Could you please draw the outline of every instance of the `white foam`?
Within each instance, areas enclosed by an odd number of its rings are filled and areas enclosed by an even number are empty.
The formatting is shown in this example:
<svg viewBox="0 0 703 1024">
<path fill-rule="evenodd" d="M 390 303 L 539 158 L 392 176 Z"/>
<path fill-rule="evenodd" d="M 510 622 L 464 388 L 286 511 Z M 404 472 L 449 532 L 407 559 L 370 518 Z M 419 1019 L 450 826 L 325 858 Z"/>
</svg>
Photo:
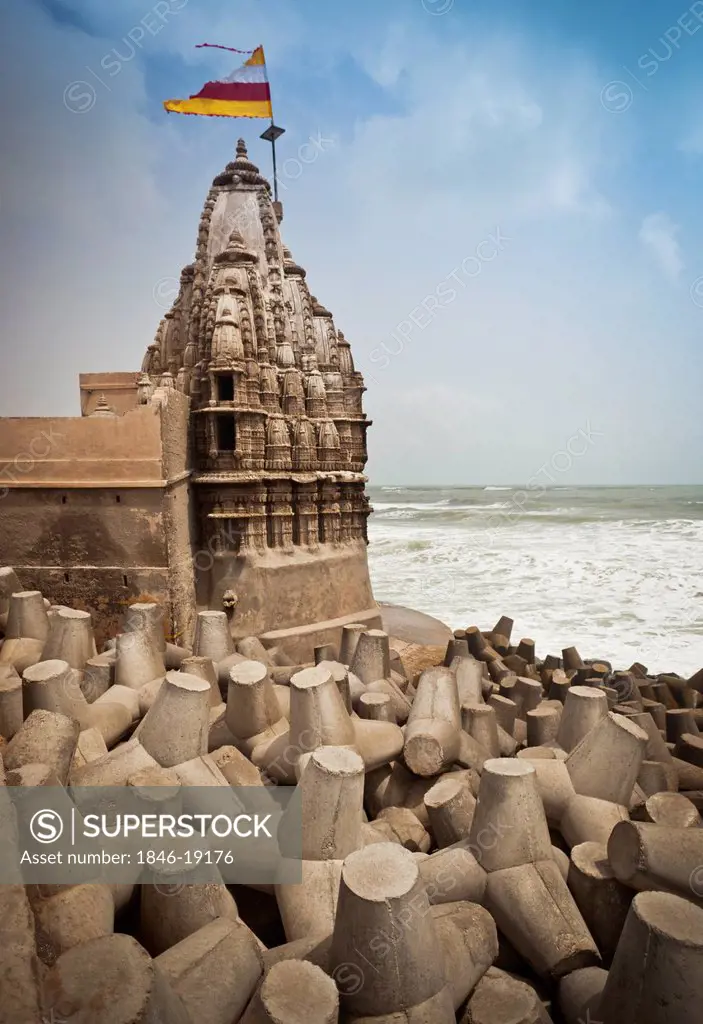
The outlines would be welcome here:
<svg viewBox="0 0 703 1024">
<path fill-rule="evenodd" d="M 623 669 L 638 659 L 652 671 L 676 671 L 686 676 L 703 667 L 703 596 L 694 596 L 703 592 L 703 521 L 684 519 L 649 520 L 600 518 L 575 522 L 563 517 L 566 510 L 541 509 L 524 516 L 498 518 L 489 532 L 480 514 L 458 520 L 401 522 L 371 516 L 369 558 L 376 599 L 412 606 L 440 618 L 453 628 L 476 624 L 487 629 L 504 613 L 515 619 L 514 636 L 533 636 L 539 654 L 559 654 L 563 646 L 576 645 L 583 657 L 604 657 Z"/>
</svg>

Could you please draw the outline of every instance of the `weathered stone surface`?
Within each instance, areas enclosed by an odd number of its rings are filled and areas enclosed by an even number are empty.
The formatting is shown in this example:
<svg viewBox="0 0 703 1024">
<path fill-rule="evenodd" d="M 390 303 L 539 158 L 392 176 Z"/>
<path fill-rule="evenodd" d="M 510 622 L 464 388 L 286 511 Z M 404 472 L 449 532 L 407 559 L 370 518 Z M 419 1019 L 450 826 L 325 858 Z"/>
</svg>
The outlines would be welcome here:
<svg viewBox="0 0 703 1024">
<path fill-rule="evenodd" d="M 480 980 L 470 998 L 465 1012 L 460 1019 L 460 1024 L 551 1024 L 551 1019 L 535 990 L 525 982 L 497 968 L 490 967 Z"/>
<path fill-rule="evenodd" d="M 134 938 L 121 933 L 96 939 L 68 951 L 59 958 L 49 974 L 46 985 L 47 1020 L 70 1020 L 72 1024 L 157 1024 L 193 1024 L 186 1008 L 147 953 Z"/>
<path fill-rule="evenodd" d="M 0 993 L 0 1024 L 41 1024 L 41 970 L 35 947 L 35 921 L 24 888 L 20 885 L 0 885 Z"/>
</svg>

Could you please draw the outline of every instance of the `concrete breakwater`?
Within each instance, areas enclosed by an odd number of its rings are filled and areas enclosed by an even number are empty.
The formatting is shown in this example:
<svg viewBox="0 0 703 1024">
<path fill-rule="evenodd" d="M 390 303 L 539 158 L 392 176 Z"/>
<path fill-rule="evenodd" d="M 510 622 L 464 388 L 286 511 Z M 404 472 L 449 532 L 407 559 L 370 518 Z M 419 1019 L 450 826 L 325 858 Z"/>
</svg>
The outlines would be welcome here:
<svg viewBox="0 0 703 1024">
<path fill-rule="evenodd" d="M 54 1022 L 123 1024 L 167 1020 L 171 1024 L 335 1024 L 546 1024 L 685 1024 L 698 1018 L 703 994 L 703 736 L 703 669 L 688 677 L 583 658 L 575 646 L 543 653 L 504 616 L 489 630 L 474 626 L 432 637 L 384 615 L 388 631 L 346 624 L 334 642 L 315 649 L 315 663 L 299 665 L 253 636 L 233 644 L 226 612 L 200 612 L 188 648 L 166 641 L 160 606 L 142 602 L 127 608 L 123 631 L 97 652 L 89 613 L 51 604 L 41 593 L 23 591 L 12 569 L 0 569 L 0 751 L 4 768 L 0 805 L 0 851 L 4 865 L 17 864 L 17 876 L 0 886 L 0 1024 Z M 234 815 L 245 791 L 300 796 L 296 881 L 273 872 L 267 882 L 240 882 L 216 832 L 198 858 L 153 827 L 162 845 L 136 863 L 133 877 L 111 876 L 108 856 L 94 860 L 90 880 L 60 870 L 40 883 L 20 861 L 28 840 L 19 803 L 29 799 L 33 823 L 51 802 L 74 824 L 87 819 L 86 795 L 109 790 L 142 804 L 150 819 L 195 817 L 194 793 L 210 793 L 209 816 L 216 821 L 221 799 Z M 33 837 L 50 844 L 50 818 Z"/>
</svg>

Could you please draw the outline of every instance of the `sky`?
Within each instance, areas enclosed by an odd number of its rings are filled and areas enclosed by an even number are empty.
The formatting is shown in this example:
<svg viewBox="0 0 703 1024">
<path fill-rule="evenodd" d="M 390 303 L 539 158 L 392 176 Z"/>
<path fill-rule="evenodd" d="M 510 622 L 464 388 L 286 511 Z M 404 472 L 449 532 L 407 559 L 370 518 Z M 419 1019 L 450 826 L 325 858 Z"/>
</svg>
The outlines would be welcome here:
<svg viewBox="0 0 703 1024">
<path fill-rule="evenodd" d="M 524 484 L 548 465 L 560 484 L 703 484 L 703 246 L 703 1 L 686 6 L 669 0 L 558 0 L 326 0 L 67 0 L 0 0 L 0 325 L 0 415 L 78 415 L 78 373 L 136 369 L 173 297 L 180 268 L 192 260 L 202 203 L 212 179 L 232 157 L 240 134 L 263 172 L 270 175 L 270 147 L 258 138 L 265 122 L 167 115 L 161 101 L 186 96 L 233 69 L 235 55 L 194 47 L 203 41 L 245 49 L 265 47 L 276 121 L 287 130 L 278 144 L 284 239 L 348 340 L 368 386 L 370 478 L 374 484 Z"/>
</svg>

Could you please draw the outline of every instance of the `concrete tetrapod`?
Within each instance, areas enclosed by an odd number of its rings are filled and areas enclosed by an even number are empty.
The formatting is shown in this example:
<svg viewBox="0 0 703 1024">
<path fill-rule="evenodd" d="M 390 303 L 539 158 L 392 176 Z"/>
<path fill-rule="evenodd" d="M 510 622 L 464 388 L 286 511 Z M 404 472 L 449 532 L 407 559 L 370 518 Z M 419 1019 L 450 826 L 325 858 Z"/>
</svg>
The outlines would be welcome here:
<svg viewBox="0 0 703 1024">
<path fill-rule="evenodd" d="M 575 795 L 568 802 L 562 815 L 559 827 L 564 840 L 571 848 L 585 842 L 596 842 L 606 846 L 611 833 L 619 822 L 629 820 L 628 807 L 593 797 Z"/>
<path fill-rule="evenodd" d="M 180 671 L 189 674 L 198 676 L 206 680 L 210 685 L 211 690 L 210 695 L 210 703 L 211 707 L 218 707 L 222 702 L 222 695 L 221 695 L 217 672 L 214 664 L 211 659 L 200 656 L 188 656 L 181 661 Z"/>
<path fill-rule="evenodd" d="M 597 947 L 587 927 L 550 851 L 550 859 L 488 873 L 485 903 L 501 932 L 538 975 L 556 979 L 576 969 L 599 964 L 600 958 Z"/>
<path fill-rule="evenodd" d="M 637 818 L 644 821 L 672 828 L 700 828 L 702 823 L 700 815 L 695 805 L 686 797 L 679 793 L 659 791 L 649 796 Z"/>
<path fill-rule="evenodd" d="M 501 756 L 501 747 L 498 730 L 498 723 L 495 708 L 483 703 L 462 703 L 461 710 L 462 729 L 484 748 L 490 757 L 496 758 Z"/>
<path fill-rule="evenodd" d="M 590 967 L 577 970 L 562 978 L 559 984 L 558 1002 L 566 1024 L 596 1024 L 597 1019 L 600 1020 L 598 1009 L 608 975 L 607 971 L 599 967 Z"/>
<path fill-rule="evenodd" d="M 551 858 L 551 842 L 543 805 L 537 789 L 535 768 L 528 761 L 506 759 L 489 759 L 485 762 L 469 839 L 482 852 L 479 861 L 484 869 L 490 872 Z"/>
<path fill-rule="evenodd" d="M 494 967 L 490 967 L 480 980 L 471 996 L 465 1013 L 460 1020 L 460 1024 L 551 1024 L 551 1019 L 544 1007 L 536 991 L 524 981 Z"/>
<path fill-rule="evenodd" d="M 485 871 L 480 865 L 467 840 L 435 852 L 419 861 L 420 874 L 425 886 L 429 901 L 433 905 L 459 901 L 482 903 L 485 895 L 487 875 Z"/>
<path fill-rule="evenodd" d="M 633 896 L 632 890 L 618 881 L 608 860 L 606 847 L 600 844 L 587 842 L 574 847 L 571 852 L 568 871 L 567 884 L 592 935 L 604 959 L 609 963 L 617 946 Z"/>
<path fill-rule="evenodd" d="M 390 807 L 381 811 L 371 827 L 376 830 L 380 827 L 388 829 L 387 836 L 388 841 L 397 842 L 406 849 L 412 852 L 428 853 L 432 844 L 430 836 L 414 813 L 407 808 Z"/>
<path fill-rule="evenodd" d="M 162 873 L 153 884 L 142 884 L 140 908 L 141 935 L 146 947 L 152 955 L 157 956 L 179 943 L 217 918 L 238 921 L 238 910 L 235 900 L 221 880 L 195 884 L 188 882 L 188 874 L 181 872 L 177 874 Z"/>
<path fill-rule="evenodd" d="M 289 959 L 273 965 L 268 971 L 262 984 L 255 994 L 241 1019 L 241 1024 L 337 1024 L 339 1017 L 339 995 L 334 981 L 318 966 L 303 960 Z"/>
<path fill-rule="evenodd" d="M 20 674 L 28 667 L 40 661 L 44 647 L 44 641 L 28 638 L 21 638 L 15 639 L 7 638 L 0 647 L 0 666 L 11 666 Z"/>
<path fill-rule="evenodd" d="M 55 659 L 42 661 L 26 669 L 23 674 L 23 694 L 24 710 L 27 715 L 35 710 L 45 710 L 65 715 L 77 719 L 83 728 L 87 727 L 90 708 L 80 688 L 78 681 L 78 673 L 70 667 L 66 661 Z"/>
<path fill-rule="evenodd" d="M 399 760 L 367 773 L 365 784 L 365 804 L 370 814 L 375 817 L 385 808 L 394 806 L 410 808 L 425 828 L 429 827 L 429 818 L 424 802 L 424 796 L 438 780 L 434 777 L 424 778 L 414 775 Z M 479 778 L 476 772 L 469 770 L 465 772 L 447 772 L 447 776 L 457 774 L 469 778 L 473 794 L 477 794 Z"/>
<path fill-rule="evenodd" d="M 699 1019 L 703 996 L 703 911 L 686 900 L 668 893 L 647 892 L 638 894 L 633 900 L 600 1001 L 599 1016 L 604 1024 L 690 1024 Z"/>
<path fill-rule="evenodd" d="M 71 771 L 104 757 L 107 752 L 107 746 L 99 729 L 91 728 L 89 729 L 82 729 L 78 735 L 78 741 L 74 758 L 71 764 Z"/>
<path fill-rule="evenodd" d="M 148 683 L 164 677 L 166 673 L 162 652 L 156 647 L 149 631 L 145 629 L 135 629 L 119 634 L 116 638 L 114 679 L 116 684 L 139 690 Z"/>
<path fill-rule="evenodd" d="M 386 679 L 390 677 L 390 651 L 388 634 L 380 630 L 374 629 L 360 632 L 352 659 L 349 666 L 351 672 L 367 685 L 381 679 Z"/>
<path fill-rule="evenodd" d="M 172 671 L 167 673 L 165 683 L 159 692 L 153 704 L 136 730 L 135 735 L 146 751 L 153 756 L 162 767 L 172 767 L 207 753 L 207 743 L 209 723 L 210 687 L 206 680 L 180 672 Z"/>
<path fill-rule="evenodd" d="M 680 894 L 695 902 L 703 903 L 703 828 L 673 828 L 642 822 L 628 821 L 617 824 L 610 835 L 608 846 L 608 859 L 617 878 L 629 887 L 639 890 L 663 890 Z"/>
<path fill-rule="evenodd" d="M 263 786 L 263 781 L 260 772 L 243 753 L 233 746 L 227 745 L 214 750 L 209 756 L 230 785 L 235 787 L 242 786 Z"/>
<path fill-rule="evenodd" d="M 498 956 L 499 948 L 495 923 L 487 910 L 475 904 L 462 901 L 438 905 L 431 907 L 431 916 L 442 949 L 446 981 L 453 991 L 454 1009 L 458 1010 L 476 984 Z"/>
<path fill-rule="evenodd" d="M 10 598 L 13 593 L 21 592 L 23 589 L 14 569 L 7 566 L 0 566 L 0 630 L 5 630 L 9 611 L 9 604 Z"/>
<path fill-rule="evenodd" d="M 38 591 L 22 591 L 13 593 L 9 598 L 7 623 L 5 630 L 5 636 L 10 639 L 28 638 L 46 642 L 50 626 L 46 608 L 42 594 Z"/>
<path fill-rule="evenodd" d="M 142 805 L 145 813 L 172 814 L 177 818 L 182 810 L 182 785 L 177 774 L 173 769 L 158 767 L 142 769 L 129 776 L 126 783 L 134 795 Z M 166 839 L 166 844 L 171 840 Z"/>
<path fill-rule="evenodd" d="M 482 664 L 471 657 L 460 657 L 454 659 L 450 665 L 455 674 L 460 705 L 468 704 L 473 705 L 484 703 L 483 690 L 483 673 Z"/>
<path fill-rule="evenodd" d="M 314 664 L 316 665 L 324 661 L 336 661 L 337 657 L 337 652 L 334 645 L 330 643 L 325 644 L 314 646 Z"/>
<path fill-rule="evenodd" d="M 452 845 L 469 836 L 476 806 L 476 800 L 472 794 L 468 779 L 450 775 L 439 779 L 425 795 L 424 801 L 427 809 L 430 825 L 437 846 L 441 849 Z"/>
<path fill-rule="evenodd" d="M 47 1018 L 42 1016 L 43 1004 L 41 987 L 42 977 L 41 967 L 36 950 L 35 921 L 24 886 L 20 884 L 2 884 L 0 888 L 0 947 L 2 951 L 0 958 L 0 1024 L 19 1024 L 26 1021 L 30 1024 L 37 1024 Z M 6 851 L 3 844 L 2 850 L 3 856 Z"/>
<path fill-rule="evenodd" d="M 167 647 L 165 625 L 165 615 L 163 606 L 155 602 L 136 602 L 129 605 L 125 614 L 125 632 L 136 631 L 147 633 L 155 649 L 159 651 L 164 655 Z"/>
<path fill-rule="evenodd" d="M 197 614 L 193 647 L 193 654 L 210 658 L 216 665 L 234 653 L 234 646 L 230 632 L 227 616 L 224 611 L 202 611 Z"/>
<path fill-rule="evenodd" d="M 675 793 L 678 788 L 678 774 L 672 762 L 668 764 L 654 760 L 644 759 L 641 764 L 637 779 L 637 785 L 647 797 L 660 793 Z"/>
<path fill-rule="evenodd" d="M 562 749 L 569 752 L 575 747 L 608 712 L 608 704 L 606 695 L 600 690 L 593 687 L 579 686 L 572 686 L 567 692 L 563 710 L 556 736 L 557 742 Z"/>
<path fill-rule="evenodd" d="M 52 895 L 34 901 L 32 908 L 35 916 L 37 937 L 37 948 L 44 963 L 51 965 L 57 958 L 68 950 L 81 944 L 113 933 L 115 908 L 112 892 L 108 885 L 98 884 L 80 884 L 66 887 Z"/>
<path fill-rule="evenodd" d="M 79 722 L 64 715 L 38 709 L 30 714 L 3 752 L 3 757 L 6 768 L 11 769 L 34 763 L 44 764 L 51 768 L 62 785 L 66 785 L 80 730 Z"/>
<path fill-rule="evenodd" d="M 192 1024 L 192 1020 L 181 1000 L 175 993 L 148 954 L 134 938 L 125 934 L 115 934 L 93 940 L 75 947 L 62 955 L 48 974 L 45 987 L 47 1020 L 55 1021 L 70 1020 L 71 1024 L 152 1024 Z"/>
<path fill-rule="evenodd" d="M 399 727 L 389 722 L 351 718 L 330 672 L 321 665 L 295 673 L 291 680 L 291 720 L 290 729 L 270 741 L 260 744 L 252 751 L 251 760 L 274 780 L 288 784 L 296 784 L 298 762 L 303 755 L 320 746 L 326 745 L 354 747 L 360 754 L 368 771 L 392 761 L 403 749 L 403 732 Z"/>
<path fill-rule="evenodd" d="M 82 671 L 89 659 L 97 655 L 90 612 L 61 607 L 49 619 L 49 630 L 41 660 L 59 659 L 67 662 L 72 668 Z"/>
<path fill-rule="evenodd" d="M 189 1011 L 193 1022 L 202 1021 L 208 1024 L 230 1024 L 239 1020 L 262 976 L 263 962 L 257 938 L 242 921 L 220 917 L 203 926 L 157 957 L 155 963 Z"/>
<path fill-rule="evenodd" d="M 546 706 L 533 708 L 526 713 L 527 746 L 538 746 L 555 742 L 561 715 L 555 707 Z"/>
<path fill-rule="evenodd" d="M 242 752 L 248 755 L 259 745 L 286 731 L 287 723 L 282 717 L 278 700 L 266 666 L 262 662 L 246 660 L 230 669 L 227 700 L 226 723 Z"/>
<path fill-rule="evenodd" d="M 512 697 L 518 708 L 518 718 L 525 720 L 527 713 L 537 708 L 542 700 L 542 685 L 540 681 L 522 676 L 518 676 L 513 688 Z"/>
<path fill-rule="evenodd" d="M 354 727 L 332 673 L 321 665 L 295 673 L 291 678 L 291 703 L 290 742 L 303 754 L 324 745 L 353 746 L 355 742 Z"/>
<path fill-rule="evenodd" d="M 565 763 L 561 760 L 537 758 L 533 759 L 526 758 L 535 770 L 536 778 L 536 786 L 543 805 L 548 824 L 558 828 L 569 802 L 576 794 Z"/>
<path fill-rule="evenodd" d="M 392 679 L 379 679 L 367 685 L 362 693 L 358 694 L 352 701 L 353 709 L 359 713 L 360 702 L 363 695 L 380 694 L 388 696 L 392 705 L 396 721 L 401 725 L 406 723 L 412 707 L 412 702 L 408 697 Z"/>
<path fill-rule="evenodd" d="M 488 699 L 488 704 L 495 709 L 498 726 L 511 736 L 513 735 L 517 713 L 517 706 L 514 701 L 507 697 L 494 693 Z"/>
<path fill-rule="evenodd" d="M 417 685 L 417 691 L 405 729 L 405 740 L 403 750 L 403 758 L 408 768 L 417 775 L 425 777 L 433 776 L 451 766 L 458 759 L 460 748 L 461 717 L 456 679 L 449 669 L 440 667 L 423 671 Z"/>
<path fill-rule="evenodd" d="M 329 936 L 333 931 L 337 911 L 342 865 L 341 860 L 302 860 L 302 882 L 298 884 L 276 884 L 275 895 L 287 942 L 305 939 L 311 936 Z"/>
<path fill-rule="evenodd" d="M 368 629 L 365 625 L 358 623 L 350 623 L 343 626 L 340 646 L 339 661 L 348 667 L 350 666 L 360 637 Z"/>
<path fill-rule="evenodd" d="M 391 698 L 388 694 L 372 692 L 366 692 L 360 695 L 357 705 L 359 717 L 369 720 L 390 722 L 396 725 L 396 715 Z"/>
<path fill-rule="evenodd" d="M 628 806 L 643 758 L 648 738 L 646 732 L 623 716 L 609 711 L 578 744 L 572 748 L 566 763 L 574 788 L 578 794 L 597 798 Z"/>
<path fill-rule="evenodd" d="M 316 664 L 329 671 L 332 675 L 343 699 L 347 711 L 351 713 L 354 702 L 358 701 L 362 694 L 366 692 L 366 688 L 357 677 L 350 673 L 349 669 L 339 661 L 323 659 Z M 296 674 L 293 669 L 289 675 Z"/>
<path fill-rule="evenodd" d="M 344 1011 L 350 1021 L 369 1019 L 392 1020 L 392 1015 L 405 1011 L 411 1021 L 410 1007 L 418 1008 L 431 1001 L 435 1016 L 423 1018 L 439 1024 L 455 1024 L 453 997 L 446 984 L 441 944 L 429 912 L 429 901 L 414 857 L 398 845 L 380 843 L 353 853 L 344 861 L 330 960 L 332 975 L 338 982 Z M 354 986 L 344 982 L 344 978 L 354 980 Z"/>
<path fill-rule="evenodd" d="M 126 785 L 129 777 L 144 769 L 153 769 L 158 767 L 157 761 L 150 755 L 136 738 L 132 737 L 130 740 L 117 746 L 105 756 L 72 771 L 70 781 L 71 787 L 117 786 Z"/>
<path fill-rule="evenodd" d="M 366 771 L 370 771 L 393 761 L 400 755 L 403 748 L 404 739 L 403 730 L 391 722 L 361 719 L 357 717 L 352 720 L 354 735 L 354 746 L 363 759 Z"/>
<path fill-rule="evenodd" d="M 356 752 L 346 747 L 323 746 L 312 753 L 302 774 L 300 782 L 302 793 L 302 856 L 304 860 L 341 860 L 362 846 L 361 826 L 362 822 L 364 786 L 364 762 Z"/>
<path fill-rule="evenodd" d="M 10 740 L 21 727 L 24 719 L 22 679 L 12 665 L 0 665 L 0 733 L 6 740 Z"/>
</svg>

